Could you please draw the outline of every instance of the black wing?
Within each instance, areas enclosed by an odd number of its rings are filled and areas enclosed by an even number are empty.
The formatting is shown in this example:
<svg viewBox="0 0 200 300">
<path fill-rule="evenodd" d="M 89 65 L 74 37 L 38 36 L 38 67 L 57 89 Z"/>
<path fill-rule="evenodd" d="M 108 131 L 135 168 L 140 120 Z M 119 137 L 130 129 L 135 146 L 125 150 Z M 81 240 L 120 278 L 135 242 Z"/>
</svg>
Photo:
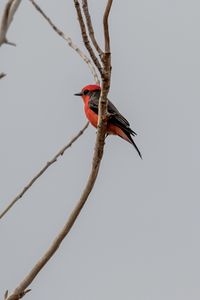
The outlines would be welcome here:
<svg viewBox="0 0 200 300">
<path fill-rule="evenodd" d="M 109 119 L 109 123 L 110 123 L 117 126 L 122 129 L 122 130 L 127 136 L 129 140 L 133 145 L 141 158 L 142 158 L 141 152 L 140 151 L 134 141 L 131 135 L 135 136 L 136 134 L 130 127 L 130 125 L 128 121 L 122 116 L 118 110 L 111 101 L 108 100 L 108 106 L 107 108 L 110 115 Z M 89 102 L 89 106 L 91 110 L 98 114 L 98 107 L 99 103 L 100 91 L 96 91 L 95 95 L 94 93 L 92 94 Z"/>
<path fill-rule="evenodd" d="M 133 135 L 133 136 L 137 134 L 130 128 L 130 124 L 129 123 L 121 114 L 111 101 L 108 100 L 108 106 L 107 108 L 110 115 L 109 122 L 114 125 L 116 125 L 124 131 L 128 133 Z M 98 113 L 99 97 L 100 95 L 93 94 L 90 99 L 89 104 L 90 109 L 96 113 L 97 115 Z"/>
</svg>

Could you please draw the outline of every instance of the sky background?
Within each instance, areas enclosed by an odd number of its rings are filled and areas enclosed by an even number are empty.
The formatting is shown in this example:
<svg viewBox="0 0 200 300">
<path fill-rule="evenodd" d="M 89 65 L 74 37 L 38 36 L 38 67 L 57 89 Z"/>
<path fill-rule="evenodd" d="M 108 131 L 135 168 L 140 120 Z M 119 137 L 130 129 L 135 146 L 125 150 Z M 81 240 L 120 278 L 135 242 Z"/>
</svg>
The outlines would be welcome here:
<svg viewBox="0 0 200 300">
<path fill-rule="evenodd" d="M 138 134 L 135 140 L 143 155 L 142 161 L 131 145 L 116 137 L 109 137 L 106 141 L 104 156 L 96 184 L 79 218 L 55 255 L 30 286 L 32 290 L 25 299 L 43 299 L 100 300 L 104 299 L 127 300 L 196 300 L 200 298 L 200 226 L 199 179 L 200 171 L 199 110 L 200 88 L 200 3 L 196 0 L 152 0 L 114 1 L 110 18 L 110 29 L 112 53 L 112 82 L 109 97 L 130 122 L 132 127 Z M 8 39 L 16 43 L 17 47 L 3 45 L 0 49 L 0 71 L 8 74 L 0 83 L 0 134 L 1 138 L 0 157 L 0 212 L 5 207 L 46 162 L 78 132 L 86 122 L 82 100 L 73 95 L 86 85 L 94 82 L 88 67 L 79 57 L 52 29 L 28 1 L 22 1 L 8 34 Z M 96 135 L 95 129 L 90 126 L 84 134 L 37 182 L 0 222 L 1 251 L 0 260 L 0 294 L 2 298 L 6 289 L 12 291 L 46 250 L 65 223 L 72 209 L 79 199 L 89 174 Z M 42 0 L 38 2 L 59 28 L 72 37 L 74 41 L 83 48 L 81 35 L 72 1 L 52 1 Z M 106 1 L 89 0 L 97 38 L 102 46 L 102 16 Z M 0 0 L 0 13 L 7 1 Z"/>
</svg>

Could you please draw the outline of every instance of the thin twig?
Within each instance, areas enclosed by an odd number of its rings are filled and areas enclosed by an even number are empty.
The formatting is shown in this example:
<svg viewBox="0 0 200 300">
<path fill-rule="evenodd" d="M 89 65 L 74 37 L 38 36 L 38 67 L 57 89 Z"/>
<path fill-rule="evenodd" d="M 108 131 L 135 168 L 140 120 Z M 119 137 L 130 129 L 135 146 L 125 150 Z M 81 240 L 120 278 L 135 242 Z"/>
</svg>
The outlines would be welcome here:
<svg viewBox="0 0 200 300">
<path fill-rule="evenodd" d="M 88 5 L 88 1 L 86 0 L 82 0 L 82 6 L 86 20 L 87 27 L 89 32 L 90 38 L 92 42 L 100 57 L 102 57 L 103 53 L 103 52 L 99 46 L 96 40 L 93 27 L 89 11 Z"/>
<path fill-rule="evenodd" d="M 75 45 L 70 37 L 65 35 L 53 22 L 44 12 L 41 8 L 34 0 L 30 0 L 30 1 L 36 9 L 44 18 L 49 24 L 55 32 L 65 40 L 72 49 L 76 51 L 79 55 L 85 62 L 88 66 L 93 76 L 96 83 L 99 84 L 99 80 L 96 70 L 91 61 L 80 49 L 77 45 Z"/>
<path fill-rule="evenodd" d="M 67 149 L 72 146 L 73 143 L 83 134 L 87 127 L 88 127 L 89 123 L 85 123 L 87 124 L 80 130 L 78 134 L 71 139 L 69 143 L 65 146 L 49 161 L 46 164 L 30 181 L 23 189 L 12 201 L 0 215 L 0 220 L 12 207 L 30 188 L 33 184 L 52 164 L 56 162 L 59 157 L 62 156 Z"/>
<path fill-rule="evenodd" d="M 78 0 L 74 0 L 74 4 L 76 9 L 79 23 L 81 31 L 82 36 L 85 46 L 87 49 L 93 61 L 102 76 L 102 68 L 101 64 L 95 54 L 90 44 L 87 33 L 85 24 L 83 18 L 79 2 Z"/>
<path fill-rule="evenodd" d="M 5 43 L 5 44 L 14 45 L 15 47 L 15 44 L 11 42 L 8 41 L 6 37 L 7 32 L 12 21 L 15 13 L 19 6 L 21 2 L 21 0 L 9 0 L 6 5 L 2 16 L 0 27 L 0 46 Z"/>
<path fill-rule="evenodd" d="M 36 264 L 30 272 L 13 292 L 5 300 L 17 300 L 24 296 L 24 292 L 44 266 L 51 258 L 53 256 L 63 240 L 69 232 L 81 211 L 93 187 L 97 177 L 100 165 L 103 155 L 105 136 L 107 128 L 107 112 L 105 104 L 107 104 L 107 94 L 109 90 L 110 84 L 111 69 L 110 65 L 110 55 L 108 60 L 104 60 L 104 64 L 103 68 L 105 69 L 102 75 L 102 90 L 100 100 L 99 120 L 98 125 L 97 136 L 95 145 L 91 171 L 89 177 L 84 190 L 81 196 L 79 201 L 69 217 L 69 218 L 65 225 L 55 239 L 52 244 L 46 252 Z"/>
</svg>

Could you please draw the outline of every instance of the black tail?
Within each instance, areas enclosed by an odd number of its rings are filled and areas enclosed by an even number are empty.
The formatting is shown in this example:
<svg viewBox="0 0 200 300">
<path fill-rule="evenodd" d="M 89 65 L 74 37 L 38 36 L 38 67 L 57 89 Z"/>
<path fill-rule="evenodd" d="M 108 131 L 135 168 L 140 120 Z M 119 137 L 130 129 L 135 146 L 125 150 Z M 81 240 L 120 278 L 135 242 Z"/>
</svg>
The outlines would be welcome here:
<svg viewBox="0 0 200 300">
<path fill-rule="evenodd" d="M 134 141 L 133 138 L 132 138 L 130 133 L 126 131 L 125 133 L 129 139 L 130 143 L 134 146 L 141 159 L 142 159 L 142 155 L 140 151 Z"/>
<path fill-rule="evenodd" d="M 137 152 L 141 159 L 142 159 L 142 155 L 140 151 L 134 141 L 132 137 L 137 135 L 136 132 L 131 129 L 128 122 L 123 116 L 119 115 L 116 115 L 110 118 L 110 123 L 120 128 L 124 133 L 127 137 L 128 138 L 127 141 L 129 141 L 135 148 Z M 125 123 L 124 120 L 126 121 Z"/>
</svg>

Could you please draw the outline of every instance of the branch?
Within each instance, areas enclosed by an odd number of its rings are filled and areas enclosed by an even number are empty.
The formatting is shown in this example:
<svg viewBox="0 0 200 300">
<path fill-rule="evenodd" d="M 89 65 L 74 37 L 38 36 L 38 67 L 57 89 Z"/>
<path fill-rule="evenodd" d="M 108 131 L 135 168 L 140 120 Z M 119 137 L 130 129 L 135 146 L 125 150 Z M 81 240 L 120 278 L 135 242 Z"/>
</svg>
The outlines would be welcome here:
<svg viewBox="0 0 200 300">
<path fill-rule="evenodd" d="M 87 26 L 91 40 L 100 57 L 102 57 L 103 53 L 103 52 L 99 46 L 96 40 L 93 27 L 89 11 L 88 7 L 88 3 L 87 0 L 82 0 L 82 6 L 86 20 Z"/>
<path fill-rule="evenodd" d="M 79 1 L 78 0 L 74 0 L 74 4 L 76 9 L 79 23 L 83 40 L 86 48 L 88 51 L 93 61 L 102 76 L 102 67 L 92 48 L 90 44 L 86 30 L 86 27 L 83 18 L 82 13 L 80 7 Z"/>
<path fill-rule="evenodd" d="M 108 0 L 104 15 L 103 19 L 104 31 L 105 48 L 105 53 L 110 53 L 110 39 L 109 35 L 108 20 L 109 15 L 113 0 Z"/>
<path fill-rule="evenodd" d="M 0 73 L 0 79 L 4 78 L 6 75 L 5 73 Z"/>
<path fill-rule="evenodd" d="M 79 132 L 76 136 L 73 137 L 69 143 L 65 146 L 49 161 L 46 164 L 30 181 L 23 189 L 12 201 L 0 215 L 0 219 L 3 218 L 3 217 L 12 207 L 30 188 L 35 182 L 51 165 L 55 163 L 60 156 L 62 156 L 67 149 L 72 146 L 73 143 L 83 134 L 87 127 L 88 127 L 89 123 L 87 123 Z"/>
<path fill-rule="evenodd" d="M 68 220 L 47 251 L 35 265 L 28 275 L 24 279 L 9 297 L 7 292 L 6 295 L 6 300 L 17 300 L 23 297 L 26 291 L 27 291 L 27 287 L 31 284 L 34 279 L 44 266 L 50 259 L 55 253 L 63 240 L 69 232 L 80 213 L 95 183 L 98 173 L 103 155 L 105 136 L 107 129 L 107 96 L 110 86 L 111 68 L 110 61 L 111 61 L 109 52 L 109 57 L 105 52 L 105 58 L 103 62 L 102 85 L 102 90 L 100 100 L 99 120 L 96 141 L 95 145 L 93 158 L 91 171 L 89 176 L 84 190 L 77 204 L 71 214 Z M 107 16 L 108 19 L 109 12 Z"/>
<path fill-rule="evenodd" d="M 38 261 L 30 272 L 23 280 L 10 296 L 7 297 L 6 300 L 17 300 L 24 296 L 24 292 L 44 266 L 51 258 L 55 253 L 59 247 L 61 243 L 69 232 L 82 209 L 93 187 L 97 177 L 100 165 L 101 160 L 103 155 L 104 140 L 106 128 L 101 127 L 98 131 L 93 160 L 91 173 L 90 174 L 85 188 L 83 192 L 79 201 L 69 217 L 69 218 L 65 225 L 44 255 Z"/>
<path fill-rule="evenodd" d="M 72 39 L 64 34 L 52 21 L 44 12 L 40 7 L 35 1 L 36 0 L 30 0 L 30 1 L 36 9 L 44 18 L 49 24 L 55 32 L 65 40 L 72 49 L 76 51 L 79 55 L 85 62 L 88 66 L 93 76 L 96 83 L 99 84 L 99 81 L 98 76 L 96 72 L 96 70 L 91 61 L 78 47 L 78 46 L 73 43 Z"/>
<path fill-rule="evenodd" d="M 19 6 L 21 2 L 21 0 L 9 0 L 6 5 L 5 7 L 1 21 L 0 28 L 0 46 L 5 43 L 5 44 L 14 45 L 15 47 L 15 44 L 8 41 L 6 37 L 7 32 L 12 21 L 15 13 Z"/>
</svg>

